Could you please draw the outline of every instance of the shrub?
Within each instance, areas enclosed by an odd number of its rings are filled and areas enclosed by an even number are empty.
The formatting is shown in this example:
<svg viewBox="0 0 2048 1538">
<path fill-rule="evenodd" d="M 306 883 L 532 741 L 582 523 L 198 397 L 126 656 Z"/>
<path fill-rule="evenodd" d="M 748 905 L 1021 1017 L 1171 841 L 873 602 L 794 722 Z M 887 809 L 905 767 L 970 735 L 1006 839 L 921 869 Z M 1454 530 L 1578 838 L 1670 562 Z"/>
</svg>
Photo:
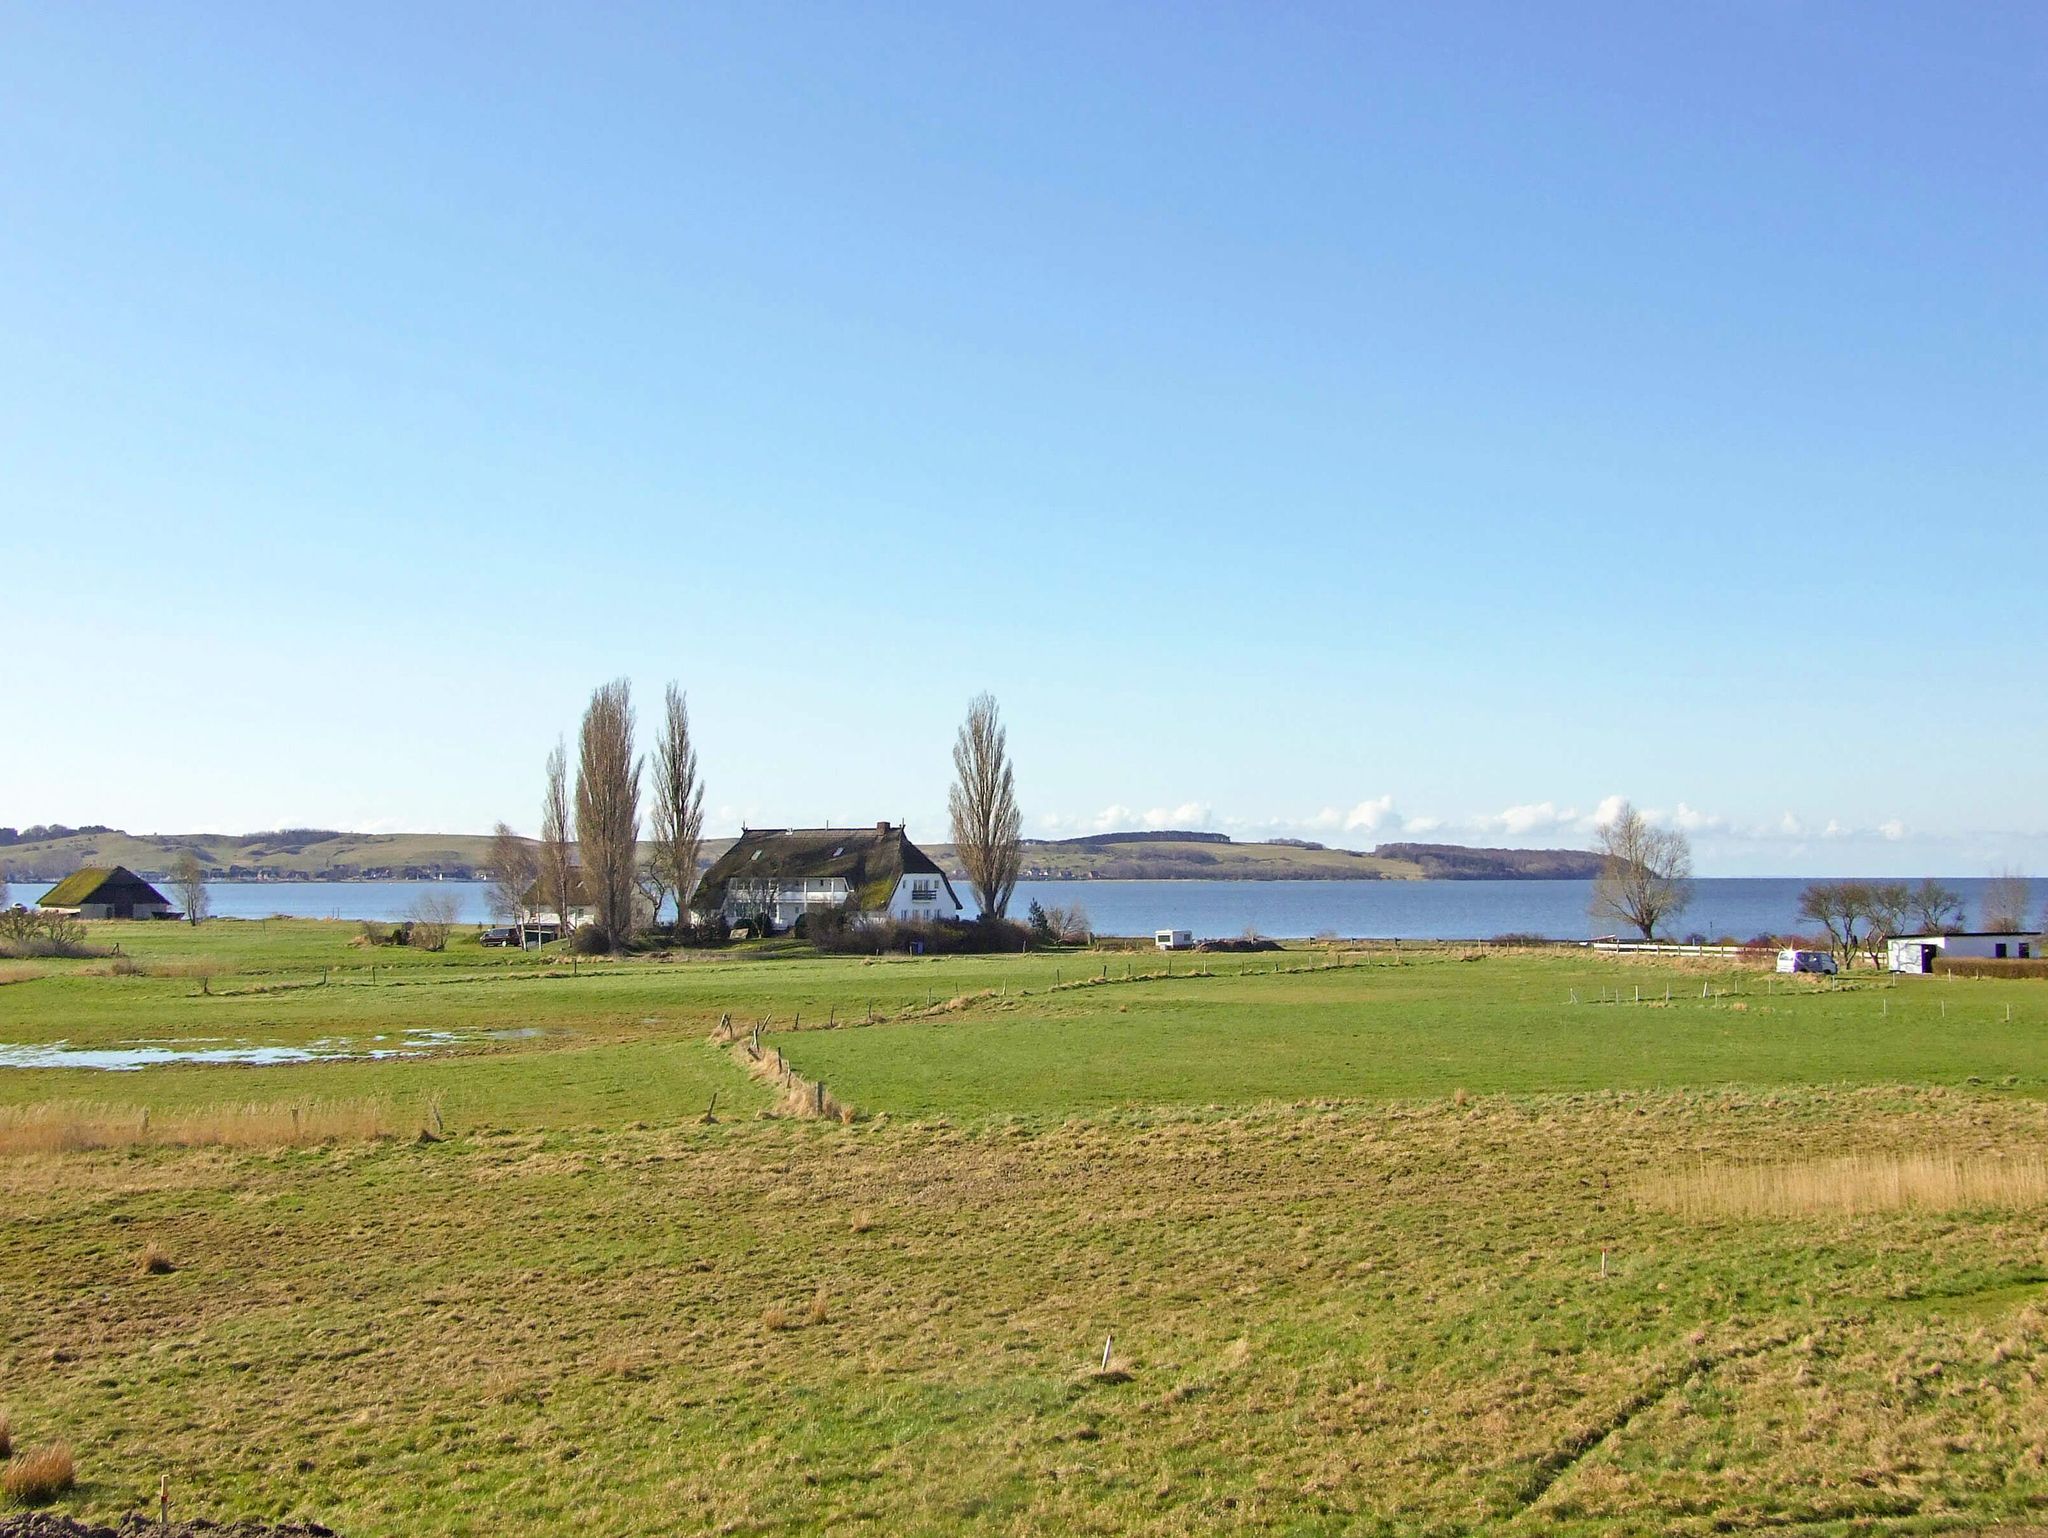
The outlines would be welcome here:
<svg viewBox="0 0 2048 1538">
<path fill-rule="evenodd" d="M 608 954 L 611 948 L 603 927 L 593 921 L 582 925 L 571 932 L 568 943 L 569 950 L 575 955 L 584 956 Z"/>
<path fill-rule="evenodd" d="M 11 1422 L 6 1414 L 0 1412 L 0 1460 L 4 1460 L 12 1456 Z"/>
<path fill-rule="evenodd" d="M 39 1505 L 54 1499 L 72 1488 L 75 1482 L 75 1466 L 70 1448 L 61 1442 L 24 1454 L 11 1460 L 0 1477 L 0 1490 L 15 1501 L 25 1505 Z"/>
<path fill-rule="evenodd" d="M 1029 905 L 1026 922 L 1030 943 L 1039 946 L 1050 946 L 1056 944 L 1058 938 L 1046 911 L 1035 898 Z"/>
<path fill-rule="evenodd" d="M 1545 936 L 1527 932 L 1508 932 L 1491 937 L 1489 944 L 1499 947 L 1545 947 L 1552 944 Z"/>
<path fill-rule="evenodd" d="M 15 958 L 50 957 L 72 958 L 106 956 L 112 953 L 87 944 L 87 928 L 82 921 L 63 914 L 45 913 L 17 907 L 0 914 L 0 956 Z"/>
<path fill-rule="evenodd" d="M 451 896 L 438 892 L 421 895 L 413 904 L 410 912 L 408 941 L 411 945 L 432 952 L 443 951 L 458 914 L 457 904 Z"/>
<path fill-rule="evenodd" d="M 160 1244 L 153 1240 L 147 1244 L 138 1261 L 139 1274 L 150 1276 L 168 1275 L 175 1271 L 176 1267 L 169 1254 Z"/>
<path fill-rule="evenodd" d="M 1933 964 L 1935 975 L 1988 978 L 2048 978 L 2048 958 L 2009 959 L 1959 958 L 1950 959 L 1938 957 Z"/>
<path fill-rule="evenodd" d="M 964 923 L 904 921 L 874 918 L 867 919 L 820 911 L 809 926 L 811 942 L 821 953 L 870 954 L 881 952 L 910 952 L 920 947 L 924 954 L 967 954 L 1016 953 L 1028 948 L 1028 929 L 1014 921 L 983 918 Z"/>
</svg>

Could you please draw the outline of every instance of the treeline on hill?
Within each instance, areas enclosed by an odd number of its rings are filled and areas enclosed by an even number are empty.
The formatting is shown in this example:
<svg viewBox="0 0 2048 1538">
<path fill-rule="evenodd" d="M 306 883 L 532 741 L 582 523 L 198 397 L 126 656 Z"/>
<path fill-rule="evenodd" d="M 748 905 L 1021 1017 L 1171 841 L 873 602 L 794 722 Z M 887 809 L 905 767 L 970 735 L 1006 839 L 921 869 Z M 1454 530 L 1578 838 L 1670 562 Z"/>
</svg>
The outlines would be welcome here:
<svg viewBox="0 0 2048 1538">
<path fill-rule="evenodd" d="M 1233 841 L 1228 834 L 1180 830 L 1143 830 L 1096 834 L 1056 840 L 1024 840 L 1025 847 L 1042 846 L 1067 848 L 1100 849 L 1129 844 L 1160 843 L 1194 843 L 1229 844 Z"/>
<path fill-rule="evenodd" d="M 1379 858 L 1412 862 L 1421 867 L 1426 877 L 1443 879 L 1593 879 L 1601 873 L 1602 855 L 1588 850 L 1484 848 L 1439 844 L 1401 842 L 1381 844 L 1372 852 Z"/>
<path fill-rule="evenodd" d="M 24 829 L 0 826 L 0 847 L 49 841 L 78 836 L 115 834 L 123 831 L 103 825 L 89 825 L 74 827 L 58 824 L 32 826 Z"/>
</svg>

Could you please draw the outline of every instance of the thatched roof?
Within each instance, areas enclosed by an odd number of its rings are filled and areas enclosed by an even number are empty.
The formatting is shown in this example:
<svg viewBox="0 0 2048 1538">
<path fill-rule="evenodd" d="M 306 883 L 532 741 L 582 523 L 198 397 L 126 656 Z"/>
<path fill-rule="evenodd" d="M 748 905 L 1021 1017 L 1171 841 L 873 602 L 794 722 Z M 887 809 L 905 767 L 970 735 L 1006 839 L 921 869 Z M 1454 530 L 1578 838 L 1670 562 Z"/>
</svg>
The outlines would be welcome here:
<svg viewBox="0 0 2048 1538">
<path fill-rule="evenodd" d="M 555 900 L 555 894 L 547 877 L 543 875 L 526 889 L 522 900 L 529 909 L 551 908 Z M 593 903 L 584 883 L 581 865 L 572 867 L 569 885 L 569 903 L 572 908 L 590 908 Z"/>
<path fill-rule="evenodd" d="M 154 887 L 123 866 L 109 868 L 89 867 L 73 872 L 42 896 L 38 906 L 46 908 L 74 908 L 90 904 L 154 904 L 169 907 L 169 901 Z"/>
<path fill-rule="evenodd" d="M 692 908 L 704 913 L 721 906 L 730 880 L 844 878 L 853 904 L 862 911 L 883 908 L 904 874 L 937 876 L 957 905 L 958 899 L 942 869 L 910 840 L 901 826 L 878 824 L 866 829 L 749 829 L 709 869 L 692 899 Z"/>
</svg>

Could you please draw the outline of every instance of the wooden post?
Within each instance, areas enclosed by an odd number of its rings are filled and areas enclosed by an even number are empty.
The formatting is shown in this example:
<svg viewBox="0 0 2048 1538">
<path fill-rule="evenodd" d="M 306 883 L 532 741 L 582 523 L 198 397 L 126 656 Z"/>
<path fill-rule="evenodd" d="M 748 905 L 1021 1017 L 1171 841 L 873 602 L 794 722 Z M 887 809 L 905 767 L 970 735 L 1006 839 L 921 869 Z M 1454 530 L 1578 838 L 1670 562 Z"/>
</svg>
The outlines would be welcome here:
<svg viewBox="0 0 2048 1538">
<path fill-rule="evenodd" d="M 1113 1331 L 1106 1334 L 1101 1363 L 1101 1370 L 1105 1372 L 1108 1370 L 1111 1357 L 1113 1341 Z"/>
<path fill-rule="evenodd" d="M 823 1081 L 818 1081 L 815 1086 L 815 1108 L 818 1115 L 823 1115 L 825 1107 L 825 1085 Z"/>
</svg>

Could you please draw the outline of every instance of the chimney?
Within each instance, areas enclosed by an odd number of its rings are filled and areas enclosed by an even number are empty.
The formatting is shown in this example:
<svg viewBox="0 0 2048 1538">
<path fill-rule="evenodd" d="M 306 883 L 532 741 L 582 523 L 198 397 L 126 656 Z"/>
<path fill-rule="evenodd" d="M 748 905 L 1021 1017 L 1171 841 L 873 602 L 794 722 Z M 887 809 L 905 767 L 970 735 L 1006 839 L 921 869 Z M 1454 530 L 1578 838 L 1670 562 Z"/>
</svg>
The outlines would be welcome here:
<svg viewBox="0 0 2048 1538">
<path fill-rule="evenodd" d="M 879 821 L 876 825 L 876 831 L 881 834 L 888 834 L 891 830 L 891 823 L 885 820 Z"/>
</svg>

